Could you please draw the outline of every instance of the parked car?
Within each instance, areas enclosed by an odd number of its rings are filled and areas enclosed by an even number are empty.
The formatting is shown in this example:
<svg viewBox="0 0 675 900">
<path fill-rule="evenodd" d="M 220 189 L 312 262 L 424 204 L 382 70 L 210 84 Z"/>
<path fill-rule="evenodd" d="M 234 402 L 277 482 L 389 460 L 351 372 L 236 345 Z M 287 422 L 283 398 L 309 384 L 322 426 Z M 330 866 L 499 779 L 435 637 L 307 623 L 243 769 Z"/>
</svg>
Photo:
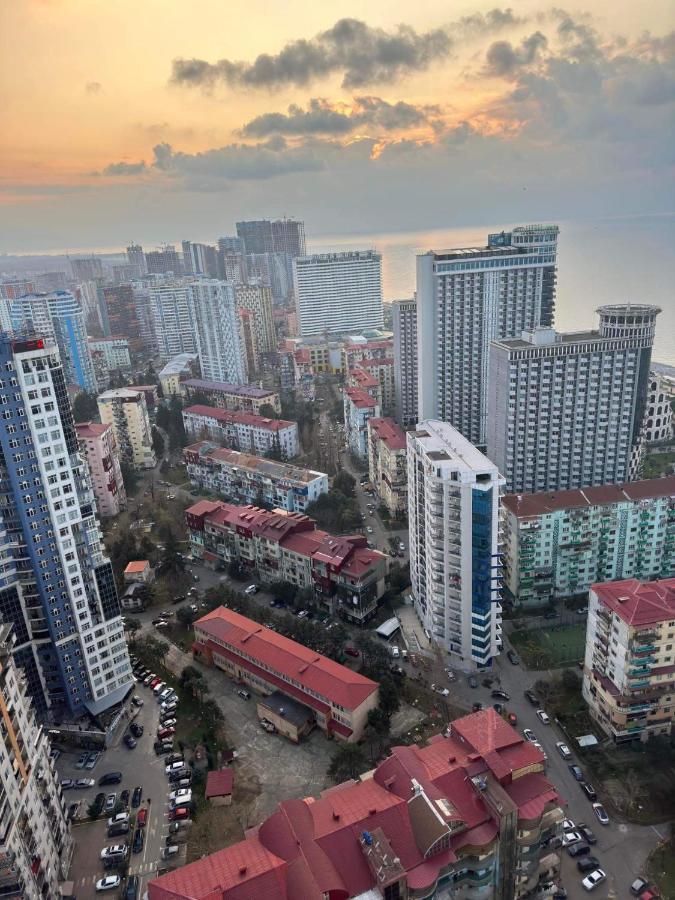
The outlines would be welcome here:
<svg viewBox="0 0 675 900">
<path fill-rule="evenodd" d="M 592 805 L 595 814 L 599 822 L 604 825 L 609 825 L 609 818 L 602 804 L 598 802 L 594 802 Z"/>
<path fill-rule="evenodd" d="M 128 833 L 130 829 L 129 821 L 125 822 L 120 822 L 107 828 L 107 837 L 116 837 L 124 835 Z"/>
<path fill-rule="evenodd" d="M 305 609 L 301 609 L 296 614 L 299 619 L 303 619 L 309 617 L 309 611 Z"/>
<path fill-rule="evenodd" d="M 131 804 L 133 808 L 138 808 L 140 804 L 142 796 L 142 787 L 137 785 L 134 789 L 132 797 L 132 804 Z"/>
<path fill-rule="evenodd" d="M 113 890 L 119 887 L 121 880 L 120 875 L 109 875 L 96 881 L 95 888 L 96 892 L 101 892 Z"/>
<path fill-rule="evenodd" d="M 494 699 L 509 701 L 511 696 L 505 691 L 499 689 L 495 689 L 491 691 L 491 697 Z"/>
<path fill-rule="evenodd" d="M 260 723 L 261 727 L 268 733 L 276 733 L 276 728 L 273 723 L 265 718 L 261 718 Z"/>
<path fill-rule="evenodd" d="M 520 661 L 519 655 L 513 650 L 509 650 L 507 653 L 507 657 L 513 665 L 519 665 Z"/>
<path fill-rule="evenodd" d="M 124 900 L 138 900 L 139 882 L 139 876 L 135 875 L 130 875 L 127 879 L 124 896 Z"/>
<path fill-rule="evenodd" d="M 166 774 L 169 775 L 179 770 L 181 770 L 185 767 L 183 758 L 182 757 L 179 759 L 175 759 L 171 762 L 166 765 L 165 770 Z"/>
<path fill-rule="evenodd" d="M 141 737 L 144 733 L 144 728 L 141 724 L 136 722 L 132 722 L 130 726 L 130 730 L 134 737 Z"/>
<path fill-rule="evenodd" d="M 143 706 L 144 702 L 143 699 L 136 695 L 135 694 L 132 698 L 132 703 L 135 707 L 139 708 Z"/>
<path fill-rule="evenodd" d="M 158 756 L 165 756 L 171 753 L 174 748 L 172 739 L 165 741 L 158 741 L 153 745 L 155 754 Z"/>
<path fill-rule="evenodd" d="M 144 844 L 144 830 L 137 828 L 135 831 L 133 839 L 132 849 L 135 854 L 142 852 Z"/>
<path fill-rule="evenodd" d="M 126 844 L 115 844 L 117 845 L 112 845 L 105 848 L 100 852 L 100 859 L 104 860 L 113 859 L 122 859 L 126 858 L 128 851 Z"/>
<path fill-rule="evenodd" d="M 180 847 L 173 845 L 175 846 L 168 846 L 162 849 L 161 858 L 165 860 L 171 859 L 178 855 L 180 851 Z"/>
<path fill-rule="evenodd" d="M 577 765 L 568 765 L 569 769 L 574 778 L 579 782 L 584 780 L 584 776 L 581 768 Z"/>
<path fill-rule="evenodd" d="M 534 706 L 538 706 L 537 705 L 539 701 L 537 696 L 535 692 L 531 690 L 525 690 L 524 695 L 529 702 Z"/>
<path fill-rule="evenodd" d="M 450 693 L 448 689 L 439 685 L 433 684 L 431 686 L 431 690 L 445 697 L 449 696 Z"/>
<path fill-rule="evenodd" d="M 588 826 L 583 823 L 579 823 L 578 829 L 586 843 L 593 845 L 593 844 L 597 843 L 597 838 L 592 830 Z"/>
<path fill-rule="evenodd" d="M 89 753 L 85 767 L 86 770 L 91 770 L 95 767 L 102 753 L 95 751 L 90 753 Z"/>
<path fill-rule="evenodd" d="M 593 787 L 588 783 L 584 781 L 579 782 L 579 786 L 586 795 L 591 802 L 595 802 L 597 799 L 597 794 Z"/>
<path fill-rule="evenodd" d="M 493 709 L 500 715 L 502 715 L 505 709 L 505 708 L 502 703 L 497 702 L 493 704 Z"/>
<path fill-rule="evenodd" d="M 137 746 L 137 742 L 135 738 L 132 734 L 128 733 L 124 735 L 124 742 L 129 749 L 133 749 Z"/>
<path fill-rule="evenodd" d="M 541 752 L 545 760 L 549 759 L 548 758 L 542 744 L 537 740 L 536 740 L 532 742 L 532 743 L 535 748 Z"/>
<path fill-rule="evenodd" d="M 75 769 L 83 769 L 87 761 L 89 754 L 86 752 L 79 757 L 75 765 Z"/>
<path fill-rule="evenodd" d="M 157 735 L 158 739 L 162 740 L 166 738 L 172 737 L 175 733 L 175 728 L 171 727 L 164 728 L 163 726 L 158 729 Z"/>
<path fill-rule="evenodd" d="M 173 772 L 169 775 L 169 782 L 172 784 L 179 784 L 183 780 L 192 776 L 189 768 L 183 765 L 178 769 Z"/>
<path fill-rule="evenodd" d="M 173 716 L 166 718 L 162 718 L 161 723 L 163 729 L 175 727 L 177 719 Z"/>
<path fill-rule="evenodd" d="M 75 781 L 75 788 L 82 789 L 86 789 L 94 786 L 96 783 L 95 779 L 91 778 L 83 778 Z"/>
<path fill-rule="evenodd" d="M 630 887 L 630 891 L 633 896 L 638 896 L 649 887 L 649 882 L 645 879 L 640 877 L 633 882 Z"/>
<path fill-rule="evenodd" d="M 142 807 L 139 811 L 136 818 L 136 825 L 140 828 L 145 827 L 146 823 L 147 823 L 148 811 L 146 807 Z"/>
<path fill-rule="evenodd" d="M 237 691 L 237 695 L 241 698 L 245 700 L 249 700 L 251 696 L 250 692 L 244 689 L 240 689 L 238 690 Z"/>
<path fill-rule="evenodd" d="M 253 595 L 257 593 L 258 589 L 257 585 L 253 584 L 251 584 L 245 589 L 244 593 L 247 595 Z"/>
<path fill-rule="evenodd" d="M 562 846 L 567 847 L 573 844 L 577 843 L 581 841 L 581 835 L 576 831 L 569 831 L 563 833 L 562 838 Z"/>
<path fill-rule="evenodd" d="M 561 757 L 566 760 L 570 758 L 572 754 L 568 746 L 564 742 L 560 741 L 556 743 L 556 747 Z"/>
<path fill-rule="evenodd" d="M 526 740 L 534 743 L 537 739 L 535 734 L 530 729 L 526 728 L 523 731 L 523 735 Z"/>
<path fill-rule="evenodd" d="M 541 720 L 543 724 L 548 725 L 550 724 L 550 718 L 547 714 L 543 709 L 537 709 L 536 712 L 537 717 Z"/>
<path fill-rule="evenodd" d="M 72 789 L 74 786 L 74 781 L 69 778 L 60 780 L 60 786 L 62 790 Z"/>
<path fill-rule="evenodd" d="M 562 823 L 562 831 L 565 832 L 570 831 L 577 830 L 577 827 L 572 819 L 565 819 Z"/>
<path fill-rule="evenodd" d="M 110 793 L 106 798 L 104 806 L 104 812 L 111 812 L 114 810 L 117 803 L 117 795 L 114 793 Z"/>
<path fill-rule="evenodd" d="M 596 857 L 592 856 L 588 856 L 586 857 L 582 857 L 577 863 L 577 869 L 582 873 L 587 873 L 593 871 L 599 867 L 600 863 Z"/>
<path fill-rule="evenodd" d="M 590 854 L 590 848 L 587 844 L 581 843 L 575 843 L 567 848 L 567 851 L 571 858 L 575 858 L 584 856 Z"/>
<path fill-rule="evenodd" d="M 170 811 L 169 815 L 172 821 L 182 821 L 186 820 L 190 818 L 190 810 L 186 807 L 178 807 Z"/>
<path fill-rule="evenodd" d="M 601 869 L 596 869 L 585 878 L 582 881 L 582 885 L 586 891 L 593 891 L 597 885 L 603 882 L 606 878 L 606 873 Z"/>
<path fill-rule="evenodd" d="M 185 801 L 185 805 L 191 801 L 192 797 L 192 793 L 190 789 L 180 789 L 170 792 L 169 796 L 169 800 L 176 805 L 181 806 L 181 801 Z"/>
<path fill-rule="evenodd" d="M 129 814 L 126 812 L 120 812 L 113 816 L 107 820 L 107 827 L 110 828 L 122 824 L 128 824 L 129 820 Z"/>
</svg>

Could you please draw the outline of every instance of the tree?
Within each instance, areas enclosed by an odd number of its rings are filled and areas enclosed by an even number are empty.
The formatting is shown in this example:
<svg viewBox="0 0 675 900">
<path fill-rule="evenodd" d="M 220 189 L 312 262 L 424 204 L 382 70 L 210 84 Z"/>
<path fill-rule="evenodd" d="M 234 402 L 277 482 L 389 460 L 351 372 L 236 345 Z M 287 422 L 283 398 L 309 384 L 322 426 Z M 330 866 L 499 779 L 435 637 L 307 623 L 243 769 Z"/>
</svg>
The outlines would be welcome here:
<svg viewBox="0 0 675 900">
<path fill-rule="evenodd" d="M 401 592 L 410 585 L 410 574 L 409 565 L 402 566 L 395 562 L 390 568 L 387 578 L 390 589 L 397 594 Z"/>
<path fill-rule="evenodd" d="M 358 744 L 350 743 L 342 743 L 336 749 L 331 759 L 330 765 L 328 769 L 328 774 L 336 784 L 349 779 L 354 779 L 366 769 L 367 765 L 367 760 L 363 750 Z"/>
<path fill-rule="evenodd" d="M 90 421 L 98 416 L 98 408 L 96 394 L 85 392 L 80 392 L 75 398 L 72 408 L 75 423 L 80 423 Z"/>
<path fill-rule="evenodd" d="M 177 575 L 183 572 L 185 568 L 185 562 L 178 550 L 178 544 L 174 535 L 170 528 L 169 527 L 163 532 L 164 548 L 159 568 L 160 574 L 164 575 L 171 574 Z"/>
<path fill-rule="evenodd" d="M 400 700 L 397 688 L 393 680 L 388 675 L 380 680 L 379 697 L 379 707 L 388 719 L 400 709 Z"/>
<path fill-rule="evenodd" d="M 573 669 L 567 668 L 563 670 L 561 677 L 562 686 L 569 692 L 577 692 L 581 690 L 581 680 L 577 674 Z"/>
<path fill-rule="evenodd" d="M 157 427 L 153 426 L 152 431 L 152 447 L 156 457 L 159 458 L 163 457 L 165 447 L 164 440 L 160 431 Z"/>
<path fill-rule="evenodd" d="M 390 671 L 391 659 L 387 647 L 383 644 L 375 641 L 366 633 L 361 633 L 356 636 L 354 643 L 361 653 L 364 667 L 370 676 L 375 680 L 388 677 Z"/>
<path fill-rule="evenodd" d="M 125 624 L 125 629 L 133 635 L 139 630 L 141 629 L 141 623 L 134 619 L 128 619 Z"/>
<path fill-rule="evenodd" d="M 383 746 L 390 733 L 390 719 L 380 706 L 368 712 L 367 722 L 364 731 L 364 735 L 370 746 L 370 750 L 371 764 L 382 752 Z"/>
<path fill-rule="evenodd" d="M 346 470 L 341 470 L 335 477 L 333 481 L 333 490 L 339 491 L 347 498 L 355 498 L 355 493 L 356 479 Z"/>
<path fill-rule="evenodd" d="M 133 495 L 136 491 L 138 487 L 138 474 L 131 464 L 127 460 L 122 460 L 120 464 L 121 473 L 127 495 Z"/>
<path fill-rule="evenodd" d="M 275 598 L 283 602 L 287 606 L 291 606 L 296 598 L 298 591 L 297 586 L 287 581 L 282 580 L 271 583 L 269 587 Z"/>
<path fill-rule="evenodd" d="M 191 626 L 195 619 L 195 613 L 187 606 L 182 606 L 177 611 L 176 615 L 177 619 L 186 629 Z"/>
<path fill-rule="evenodd" d="M 170 422 L 170 417 L 169 410 L 166 404 L 163 402 L 157 405 L 155 416 L 155 420 L 157 427 L 165 431 L 168 431 Z"/>
<path fill-rule="evenodd" d="M 267 403 L 261 405 L 259 409 L 259 415 L 266 418 L 273 419 L 277 418 L 277 413 L 274 407 L 271 404 Z"/>
<path fill-rule="evenodd" d="M 149 666 L 156 667 L 160 665 L 169 649 L 169 645 L 167 642 L 158 640 L 150 636 L 138 638 L 132 642 L 135 653 Z"/>
</svg>

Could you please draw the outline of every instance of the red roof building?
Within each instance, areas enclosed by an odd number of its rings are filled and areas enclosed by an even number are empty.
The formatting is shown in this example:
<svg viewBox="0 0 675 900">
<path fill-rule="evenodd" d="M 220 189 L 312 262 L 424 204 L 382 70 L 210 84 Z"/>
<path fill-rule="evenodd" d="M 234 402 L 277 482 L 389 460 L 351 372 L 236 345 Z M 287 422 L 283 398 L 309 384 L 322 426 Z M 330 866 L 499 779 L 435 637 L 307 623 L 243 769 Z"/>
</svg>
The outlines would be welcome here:
<svg viewBox="0 0 675 900">
<path fill-rule="evenodd" d="M 555 848 L 564 814 L 558 793 L 544 775 L 544 756 L 502 720 L 491 708 L 453 722 L 446 736 L 436 735 L 426 747 L 394 747 L 390 756 L 369 775 L 324 791 L 320 797 L 284 800 L 265 822 L 249 831 L 244 841 L 149 883 L 149 900 L 229 900 L 232 896 L 321 900 L 328 896 L 345 900 L 372 892 L 372 896 L 430 896 L 440 881 L 450 879 L 458 891 L 465 885 L 501 888 L 501 896 L 518 899 L 534 889 L 541 880 L 552 880 L 560 869 Z"/>
<path fill-rule="evenodd" d="M 262 454 L 278 448 L 283 459 L 290 459 L 299 453 L 298 427 L 296 422 L 287 420 L 267 418 L 248 411 L 236 411 L 198 404 L 183 409 L 183 421 L 186 432 L 192 438 L 209 438 L 221 441 L 227 446 L 239 451 Z"/>
<path fill-rule="evenodd" d="M 392 516 L 404 516 L 407 512 L 407 467 L 406 434 L 392 417 L 376 418 L 369 418 L 367 425 L 368 431 L 368 456 L 370 480 L 381 502 L 385 505 Z"/>
<path fill-rule="evenodd" d="M 205 790 L 205 799 L 210 800 L 213 805 L 228 805 L 231 803 L 234 781 L 234 771 L 230 768 L 226 767 L 221 769 L 209 771 L 207 775 Z"/>
</svg>

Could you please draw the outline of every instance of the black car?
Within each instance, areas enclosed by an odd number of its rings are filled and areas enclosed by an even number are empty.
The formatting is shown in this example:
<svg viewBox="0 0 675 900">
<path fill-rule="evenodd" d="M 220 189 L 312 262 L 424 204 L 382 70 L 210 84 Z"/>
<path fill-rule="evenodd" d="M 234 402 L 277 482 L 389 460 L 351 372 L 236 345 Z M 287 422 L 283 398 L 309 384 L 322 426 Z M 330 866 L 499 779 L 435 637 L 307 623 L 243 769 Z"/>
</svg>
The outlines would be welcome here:
<svg viewBox="0 0 675 900">
<path fill-rule="evenodd" d="M 98 785 L 101 786 L 121 783 L 122 777 L 122 772 L 110 772 L 103 775 L 99 778 Z"/>
<path fill-rule="evenodd" d="M 125 807 L 128 807 L 129 802 L 130 792 L 127 788 L 120 793 L 119 800 L 120 803 L 124 804 Z"/>
<path fill-rule="evenodd" d="M 590 854 L 590 848 L 588 845 L 580 843 L 576 843 L 567 847 L 567 851 L 569 855 L 573 858 L 585 856 Z"/>
<path fill-rule="evenodd" d="M 584 781 L 584 777 L 583 773 L 581 769 L 578 765 L 569 765 L 568 767 L 574 778 L 579 782 Z"/>
<path fill-rule="evenodd" d="M 510 695 L 506 692 L 502 690 L 496 689 L 491 691 L 491 698 L 506 701 L 510 701 Z"/>
<path fill-rule="evenodd" d="M 507 653 L 507 657 L 513 665 L 519 665 L 520 661 L 519 655 L 513 650 L 509 650 Z"/>
<path fill-rule="evenodd" d="M 501 703 L 497 702 L 493 704 L 493 708 L 500 716 L 504 711 L 505 707 Z"/>
<path fill-rule="evenodd" d="M 137 785 L 134 789 L 132 797 L 132 808 L 139 808 L 142 796 L 142 787 Z"/>
<path fill-rule="evenodd" d="M 483 704 L 479 701 L 473 703 L 472 708 L 473 712 L 477 712 L 483 709 Z"/>
<path fill-rule="evenodd" d="M 144 844 L 144 830 L 140 828 L 137 828 L 134 834 L 132 848 L 133 853 L 139 853 L 142 851 Z"/>
<path fill-rule="evenodd" d="M 124 737 L 124 743 L 129 749 L 133 749 L 137 746 L 137 742 L 133 735 L 127 732 Z"/>
<path fill-rule="evenodd" d="M 582 781 L 578 783 L 580 787 L 590 801 L 595 802 L 597 799 L 597 794 L 593 787 L 588 782 Z"/>
<path fill-rule="evenodd" d="M 531 690 L 525 690 L 524 695 L 531 705 L 535 706 L 539 706 L 539 700 L 535 692 Z"/>
<path fill-rule="evenodd" d="M 580 833 L 582 837 L 587 843 L 592 845 L 597 843 L 597 838 L 592 830 L 588 826 L 583 823 L 578 825 L 576 830 Z"/>
<path fill-rule="evenodd" d="M 582 873 L 587 873 L 593 871 L 599 867 L 600 863 L 599 859 L 593 856 L 586 856 L 586 857 L 577 861 L 577 869 Z"/>
<path fill-rule="evenodd" d="M 169 777 L 169 783 L 173 784 L 185 778 L 190 774 L 190 770 L 186 767 L 184 767 L 171 773 Z"/>
<path fill-rule="evenodd" d="M 139 888 L 139 877 L 136 875 L 132 875 L 128 877 L 124 894 L 124 900 L 137 900 Z"/>
<path fill-rule="evenodd" d="M 130 726 L 130 731 L 136 738 L 141 737 L 144 733 L 144 727 L 140 724 L 134 721 Z"/>
<path fill-rule="evenodd" d="M 154 750 L 157 756 L 165 756 L 173 751 L 173 741 L 159 741 L 154 743 Z"/>
<path fill-rule="evenodd" d="M 106 795 L 102 793 L 98 793 L 94 799 L 92 806 L 96 809 L 96 815 L 99 815 L 102 811 L 105 803 Z"/>
</svg>

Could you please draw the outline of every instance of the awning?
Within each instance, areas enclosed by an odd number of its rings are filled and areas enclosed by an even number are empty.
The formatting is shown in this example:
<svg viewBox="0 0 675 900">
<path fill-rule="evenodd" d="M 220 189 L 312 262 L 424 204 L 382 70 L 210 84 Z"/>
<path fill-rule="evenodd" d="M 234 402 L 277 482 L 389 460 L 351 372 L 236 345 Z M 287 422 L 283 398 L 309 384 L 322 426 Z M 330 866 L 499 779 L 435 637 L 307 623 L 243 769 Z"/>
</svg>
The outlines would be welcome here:
<svg viewBox="0 0 675 900">
<path fill-rule="evenodd" d="M 122 702 L 128 694 L 132 691 L 134 682 L 131 679 L 128 683 L 119 687 L 112 692 L 97 700 L 93 700 L 85 701 L 85 707 L 91 716 L 97 716 L 114 706 Z"/>
</svg>

